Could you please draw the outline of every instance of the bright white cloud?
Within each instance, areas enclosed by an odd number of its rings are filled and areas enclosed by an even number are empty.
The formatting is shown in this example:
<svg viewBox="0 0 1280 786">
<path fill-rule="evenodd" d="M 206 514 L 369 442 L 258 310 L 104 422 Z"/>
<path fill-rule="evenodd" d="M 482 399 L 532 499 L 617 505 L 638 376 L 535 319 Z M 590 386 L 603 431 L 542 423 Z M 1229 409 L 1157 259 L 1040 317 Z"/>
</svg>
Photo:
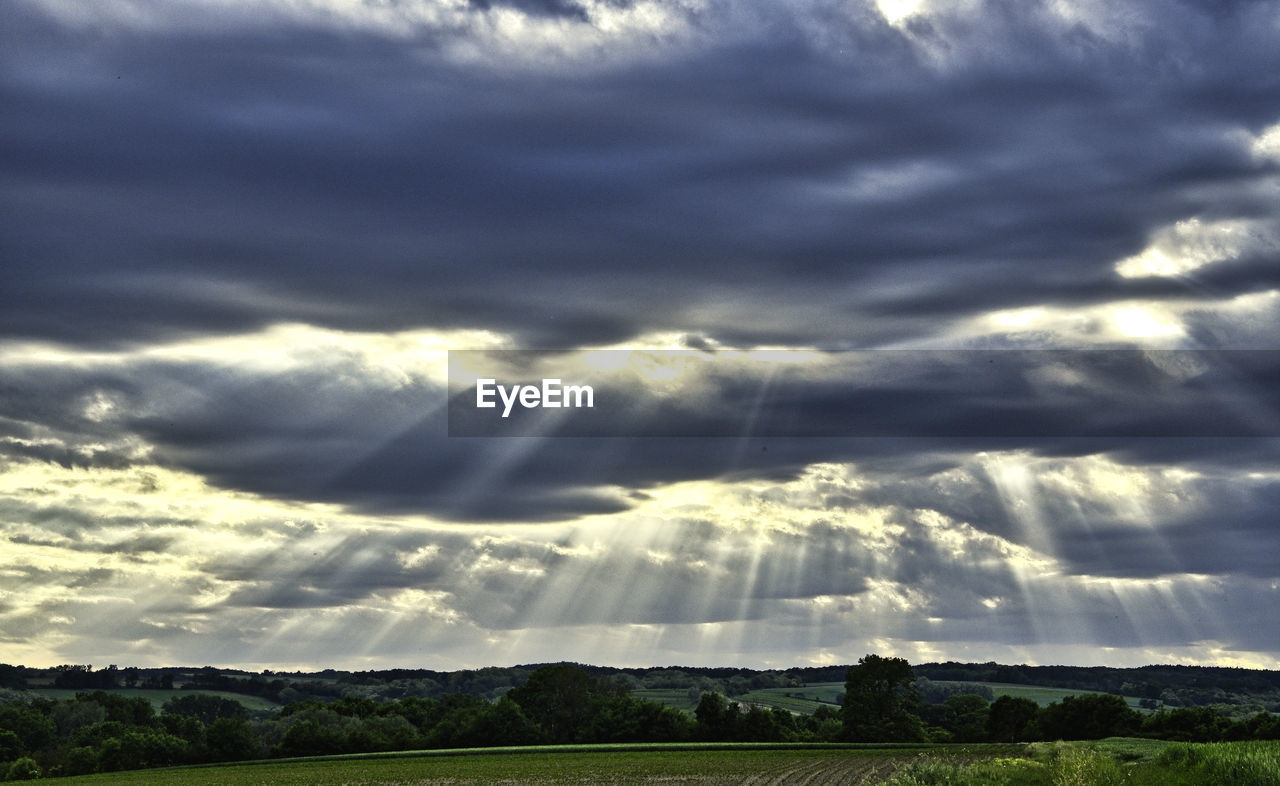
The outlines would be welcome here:
<svg viewBox="0 0 1280 786">
<path fill-rule="evenodd" d="M 1251 151 L 1256 158 L 1280 162 L 1280 122 L 1269 127 L 1249 142 Z"/>
<path fill-rule="evenodd" d="M 1159 231 L 1150 245 L 1140 253 L 1116 262 L 1116 273 L 1125 278 L 1160 277 L 1174 277 L 1187 274 L 1211 264 L 1237 258 L 1243 254 L 1269 252 L 1280 248 L 1268 222 L 1243 220 L 1203 221 L 1198 218 L 1191 218 Z"/>
</svg>

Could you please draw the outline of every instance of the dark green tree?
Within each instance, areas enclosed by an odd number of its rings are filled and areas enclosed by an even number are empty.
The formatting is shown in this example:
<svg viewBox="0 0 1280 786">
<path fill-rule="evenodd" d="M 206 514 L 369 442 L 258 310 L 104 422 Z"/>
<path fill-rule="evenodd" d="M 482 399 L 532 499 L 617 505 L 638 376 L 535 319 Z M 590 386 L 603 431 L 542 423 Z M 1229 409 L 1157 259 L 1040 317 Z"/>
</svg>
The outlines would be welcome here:
<svg viewBox="0 0 1280 786">
<path fill-rule="evenodd" d="M 150 725 L 155 718 L 154 708 L 148 699 L 141 697 L 127 697 L 117 693 L 96 690 L 90 693 L 78 693 L 74 700 L 93 702 L 103 707 L 106 713 L 106 720 L 115 721 L 126 724 L 144 726 Z"/>
<path fill-rule="evenodd" d="M 1015 742 L 1031 740 L 1035 735 L 1032 728 L 1040 710 L 1036 702 L 1022 697 L 1002 696 L 990 705 L 987 722 L 987 733 L 990 740 L 996 742 Z"/>
<path fill-rule="evenodd" d="M 1135 710 L 1130 709 L 1122 697 L 1108 694 L 1087 693 L 1074 696 L 1066 696 L 1059 702 L 1055 702 L 1042 709 L 1038 718 L 1041 733 L 1045 739 L 1082 740 L 1100 739 L 1111 736 L 1130 736 L 1138 730 L 1142 716 Z"/>
<path fill-rule="evenodd" d="M 716 692 L 705 692 L 702 696 L 695 710 L 697 733 L 699 739 L 710 741 L 727 741 L 735 738 L 740 706 L 735 702 L 729 703 L 724 696 Z"/>
<path fill-rule="evenodd" d="M 5 729 L 0 729 L 0 762 L 12 761 L 22 756 L 26 751 L 21 740 L 15 732 Z"/>
<path fill-rule="evenodd" d="M 990 705 L 983 696 L 970 694 L 961 694 L 946 698 L 944 705 L 954 713 L 954 726 L 950 729 L 955 742 L 979 742 L 986 739 Z"/>
<path fill-rule="evenodd" d="M 207 726 L 219 718 L 247 718 L 247 712 L 240 702 L 223 697 L 200 693 L 191 693 L 172 698 L 163 705 L 162 711 L 167 714 L 179 715 L 197 718 Z"/>
<path fill-rule="evenodd" d="M 459 747 L 481 747 L 532 744 L 545 741 L 541 730 L 528 717 L 520 705 L 510 699 L 504 697 L 495 704 L 481 700 L 473 704 L 460 705 L 449 711 L 431 730 L 426 739 L 430 747 L 454 748 Z"/>
<path fill-rule="evenodd" d="M 0 704 L 0 728 L 14 732 L 20 740 L 23 751 L 32 752 L 52 745 L 57 737 L 57 730 L 54 722 L 36 707 L 19 703 Z"/>
<path fill-rule="evenodd" d="M 908 662 L 902 658 L 885 658 L 869 653 L 847 671 L 843 710 L 844 729 L 847 738 L 854 741 L 918 741 L 924 738 L 923 727 L 916 712 L 920 700 L 913 687 L 915 676 Z"/>
<path fill-rule="evenodd" d="M 542 667 L 534 672 L 524 684 L 508 692 L 506 696 L 520 706 L 526 716 L 539 726 L 551 743 L 568 743 L 580 741 L 580 730 L 591 726 L 596 715 L 615 699 L 626 696 L 626 688 L 588 674 L 570 663 Z"/>
<path fill-rule="evenodd" d="M 137 731 L 126 731 L 120 736 L 104 740 L 100 749 L 99 760 L 100 769 L 105 772 L 112 771 L 171 765 L 181 761 L 187 749 L 187 743 L 181 739 L 163 732 Z"/>
<path fill-rule="evenodd" d="M 288 756 L 321 755 L 348 752 L 348 730 L 355 722 L 322 707 L 308 707 L 301 711 L 284 716 L 288 725 L 275 752 Z"/>
<path fill-rule="evenodd" d="M 94 773 L 98 768 L 98 753 L 94 748 L 86 746 L 72 747 L 68 752 L 63 768 L 63 775 L 77 775 Z"/>
<path fill-rule="evenodd" d="M 265 752 L 262 748 L 262 742 L 254 732 L 248 721 L 243 718 L 216 718 L 205 731 L 205 744 L 209 750 L 209 758 L 215 761 L 240 761 L 261 758 Z"/>
</svg>

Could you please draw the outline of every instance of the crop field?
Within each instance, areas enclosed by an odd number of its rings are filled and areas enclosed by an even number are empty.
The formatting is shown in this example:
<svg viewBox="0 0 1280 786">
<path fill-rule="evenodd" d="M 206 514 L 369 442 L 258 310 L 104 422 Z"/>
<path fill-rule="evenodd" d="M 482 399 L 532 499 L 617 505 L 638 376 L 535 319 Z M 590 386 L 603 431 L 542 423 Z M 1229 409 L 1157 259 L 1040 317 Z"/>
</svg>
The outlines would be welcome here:
<svg viewBox="0 0 1280 786">
<path fill-rule="evenodd" d="M 811 699 L 789 696 L 786 692 L 764 690 L 751 692 L 734 699 L 747 704 L 777 708 L 803 714 L 813 714 L 822 704 Z"/>
<path fill-rule="evenodd" d="M 510 749 L 454 755 L 372 756 L 334 760 L 294 760 L 248 765 L 228 765 L 128 772 L 59 779 L 66 786 L 109 783 L 124 786 L 266 786 L 302 784 L 379 786 L 385 785 L 536 784 L 632 784 L 685 783 L 715 786 L 734 784 L 765 786 L 844 784 L 878 784 L 921 754 L 919 748 L 889 748 L 725 749 L 721 746 L 705 748 L 614 750 L 602 745 L 594 750 L 524 752 Z M 936 750 L 940 758 L 959 763 L 990 758 L 1009 746 L 978 746 L 973 749 Z"/>
<path fill-rule="evenodd" d="M 1031 745 L 918 746 L 813 746 L 809 747 L 616 745 L 486 749 L 285 760 L 253 764 L 237 764 L 135 771 L 58 779 L 69 786 L 108 784 L 124 786 L 263 786 L 317 784 L 324 786 L 460 786 L 476 784 L 540 784 L 554 786 L 573 784 L 686 784 L 771 786 L 845 784 L 864 786 L 945 783 L 954 786 L 988 786 L 993 783 L 1028 786 L 1095 786 L 1114 783 L 1135 786 L 1280 786 L 1280 742 L 1189 744 L 1115 738 L 1094 743 L 1038 743 Z"/>
<path fill-rule="evenodd" d="M 104 692 L 127 697 L 140 697 L 148 699 L 156 710 L 160 710 L 163 704 L 171 699 L 187 695 L 200 694 L 217 696 L 239 702 L 249 711 L 274 711 L 279 709 L 281 705 L 261 697 L 231 692 L 211 690 L 178 690 L 123 688 L 114 688 Z M 93 689 L 34 688 L 29 691 L 39 697 L 60 700 L 74 698 L 77 693 L 90 693 Z"/>
<path fill-rule="evenodd" d="M 737 701 L 769 707 L 776 707 L 798 713 L 812 714 L 820 707 L 824 705 L 836 708 L 836 698 L 845 691 L 845 684 L 841 682 L 815 683 L 797 687 L 759 689 L 741 696 L 733 697 Z"/>
<path fill-rule="evenodd" d="M 769 707 L 776 707 L 803 714 L 811 714 L 824 704 L 834 706 L 838 696 L 844 692 L 845 686 L 842 682 L 814 683 L 798 687 L 760 689 L 741 696 L 734 696 L 734 700 Z M 938 680 L 936 685 L 967 684 L 984 685 L 991 688 L 996 697 L 1006 695 L 1031 699 L 1042 707 L 1068 696 L 1099 692 L 1086 690 L 991 682 L 972 682 L 960 683 Z M 1125 701 L 1132 709 L 1139 709 L 1139 698 L 1125 696 Z M 673 702 L 671 706 L 682 706 Z"/>
</svg>

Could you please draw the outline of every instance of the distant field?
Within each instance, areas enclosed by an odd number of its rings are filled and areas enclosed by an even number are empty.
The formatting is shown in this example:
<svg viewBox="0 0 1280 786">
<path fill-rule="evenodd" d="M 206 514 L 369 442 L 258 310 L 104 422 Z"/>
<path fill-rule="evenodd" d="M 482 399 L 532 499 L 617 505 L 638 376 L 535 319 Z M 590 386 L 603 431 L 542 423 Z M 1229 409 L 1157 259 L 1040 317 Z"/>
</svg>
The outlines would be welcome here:
<svg viewBox="0 0 1280 786">
<path fill-rule="evenodd" d="M 834 707 L 835 694 L 844 692 L 844 683 L 831 683 L 792 688 L 764 689 L 730 697 L 734 701 L 768 707 L 775 707 L 802 714 L 812 714 L 822 705 L 818 698 L 830 696 L 829 705 Z M 697 700 L 690 700 L 687 689 L 633 689 L 630 694 L 636 698 L 653 701 L 691 713 L 697 706 Z"/>
<path fill-rule="evenodd" d="M 997 698 L 1003 695 L 1030 699 L 1042 707 L 1068 696 L 1096 693 L 1102 693 L 1098 691 L 1047 687 L 1007 683 L 987 682 L 964 682 L 934 681 L 936 685 L 973 684 L 984 685 L 991 688 Z M 1140 698 L 1125 696 L 1125 701 L 1132 709 L 1141 709 L 1138 703 Z"/>
<path fill-rule="evenodd" d="M 283 706 L 264 698 L 231 692 L 208 690 L 173 690 L 126 688 L 116 688 L 105 692 L 128 697 L 140 697 L 148 699 L 158 712 L 163 704 L 171 699 L 185 695 L 197 694 L 212 695 L 237 701 L 251 711 L 274 711 Z M 60 700 L 74 697 L 77 693 L 94 692 L 90 689 L 33 688 L 29 691 L 38 696 Z"/>
<path fill-rule="evenodd" d="M 837 697 L 844 692 L 846 686 L 842 683 L 816 683 L 797 687 L 761 689 L 733 698 L 741 702 L 769 707 L 775 707 L 802 714 L 812 714 L 820 707 L 824 705 L 834 708 Z"/>
<path fill-rule="evenodd" d="M 196 768 L 174 768 L 58 779 L 68 785 L 108 783 L 124 786 L 244 786 L 309 784 L 378 786 L 396 784 L 625 784 L 692 783 L 713 786 L 744 783 L 759 786 L 850 784 L 876 784 L 920 754 L 920 748 L 850 748 L 760 749 L 752 746 L 735 749 L 650 746 L 644 750 L 616 750 L 617 746 L 598 746 L 593 750 L 527 752 L 509 749 L 449 755 L 367 757 L 339 760 L 305 760 Z M 975 749 L 929 747 L 929 751 L 956 762 L 990 757 L 1011 746 L 979 746 Z"/>
<path fill-rule="evenodd" d="M 813 714 L 822 704 L 811 699 L 790 696 L 783 692 L 777 692 L 769 690 L 760 690 L 751 692 L 735 698 L 739 702 L 773 708 L 777 708 L 800 714 Z"/>
<path fill-rule="evenodd" d="M 732 698 L 738 701 L 770 707 L 776 707 L 798 713 L 812 714 L 822 705 L 834 706 L 838 696 L 844 692 L 845 686 L 843 682 L 809 684 L 799 687 L 762 689 Z M 952 685 L 969 684 L 984 685 L 991 688 L 996 697 L 1003 695 L 1026 698 L 1036 702 L 1040 706 L 1046 706 L 1067 696 L 1099 692 L 1095 691 L 1059 688 L 1006 683 L 934 681 L 938 685 Z M 1131 708 L 1140 709 L 1138 697 L 1123 697 Z M 636 696 L 644 695 L 642 691 L 635 691 Z"/>
<path fill-rule="evenodd" d="M 697 700 L 689 698 L 688 689 L 663 689 L 646 688 L 642 689 L 633 689 L 630 694 L 636 698 L 656 702 L 680 710 L 691 712 L 697 707 Z"/>
</svg>

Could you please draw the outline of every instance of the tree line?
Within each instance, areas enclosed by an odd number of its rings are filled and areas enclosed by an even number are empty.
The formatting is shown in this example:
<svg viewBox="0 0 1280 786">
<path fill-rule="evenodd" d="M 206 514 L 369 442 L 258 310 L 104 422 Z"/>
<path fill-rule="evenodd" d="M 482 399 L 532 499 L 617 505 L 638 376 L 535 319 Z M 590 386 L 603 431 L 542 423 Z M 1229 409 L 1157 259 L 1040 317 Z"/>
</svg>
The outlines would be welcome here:
<svg viewBox="0 0 1280 786">
<path fill-rule="evenodd" d="M 446 695 L 467 694 L 495 700 L 546 663 L 449 671 L 422 669 L 393 669 L 351 672 L 331 669 L 315 672 L 255 672 L 213 668 L 92 668 L 87 665 L 65 665 L 43 669 L 0 664 L 0 689 L 20 689 L 37 684 L 77 690 L 111 689 L 119 687 L 174 689 L 176 683 L 187 689 L 239 692 L 286 704 L 310 698 L 329 701 L 351 695 L 387 701 L 412 696 L 439 699 Z M 957 689 L 954 683 L 969 683 L 963 690 L 984 696 L 982 683 L 1010 683 L 1109 693 L 1140 698 L 1146 708 L 1209 706 L 1237 716 L 1261 711 L 1280 712 L 1280 671 L 1217 667 L 1158 665 L 1132 668 L 1016 665 L 945 662 L 912 666 L 928 703 L 939 703 Z M 758 689 L 797 687 L 806 684 L 843 681 L 849 665 L 763 670 L 734 667 L 701 667 L 617 668 L 577 664 L 584 672 L 627 684 L 632 688 L 688 689 L 696 702 L 699 693 L 710 691 L 734 697 Z M 932 681 L 951 684 L 929 686 Z"/>
<path fill-rule="evenodd" d="M 1042 708 L 1027 699 L 966 694 L 951 694 L 935 705 L 924 702 L 917 678 L 907 660 L 868 655 L 846 670 L 843 704 L 806 715 L 742 704 L 714 691 L 703 691 L 692 714 L 632 696 L 630 681 L 605 673 L 593 674 L 573 663 L 538 667 L 519 685 L 494 700 L 458 692 L 437 698 L 412 696 L 382 701 L 350 695 L 330 701 L 309 698 L 291 703 L 267 717 L 252 718 L 241 703 L 210 694 L 182 693 L 167 701 L 157 713 L 148 699 L 99 690 L 81 692 L 69 700 L 35 699 L 0 703 L 0 775 L 11 780 L 206 762 L 223 762 L 278 757 L 425 749 L 573 743 L 726 741 L 795 742 L 997 742 L 1137 736 L 1194 741 L 1280 738 L 1280 721 L 1267 712 L 1239 722 L 1204 708 L 1180 708 L 1145 714 L 1132 709 L 1118 696 L 1102 694 L 1071 696 Z"/>
<path fill-rule="evenodd" d="M 920 681 L 906 659 L 868 655 L 848 671 L 842 714 L 844 737 L 856 741 L 1005 742 L 1100 739 L 1115 736 L 1134 736 L 1190 742 L 1210 742 L 1257 739 L 1280 739 L 1280 716 L 1265 711 L 1237 720 L 1206 707 L 1181 707 L 1146 713 L 1130 708 L 1123 697 L 1104 693 L 1084 693 L 1063 698 L 1044 707 L 1029 699 L 1003 695 L 992 701 L 989 686 L 975 685 L 976 693 L 953 693 L 938 703 L 925 703 Z"/>
</svg>

